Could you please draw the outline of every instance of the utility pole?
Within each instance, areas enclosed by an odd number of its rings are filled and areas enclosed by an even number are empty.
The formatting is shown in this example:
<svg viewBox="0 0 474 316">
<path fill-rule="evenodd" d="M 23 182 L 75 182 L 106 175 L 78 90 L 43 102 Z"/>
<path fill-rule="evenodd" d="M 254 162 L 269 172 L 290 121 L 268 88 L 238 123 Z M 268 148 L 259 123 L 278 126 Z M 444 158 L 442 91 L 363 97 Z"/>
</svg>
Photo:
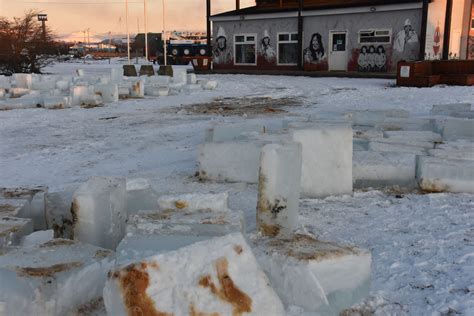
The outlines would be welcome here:
<svg viewBox="0 0 474 316">
<path fill-rule="evenodd" d="M 144 0 L 144 16 L 145 34 L 145 53 L 146 61 L 147 63 L 149 59 L 148 44 L 148 34 L 147 17 L 147 0 Z"/>
<path fill-rule="evenodd" d="M 302 12 L 304 7 L 303 0 L 299 0 L 298 21 L 298 66 L 302 71 L 304 67 L 303 60 L 303 19 Z"/>
<path fill-rule="evenodd" d="M 447 0 L 446 9 L 445 26 L 444 31 L 443 46 L 443 50 L 442 59 L 444 60 L 448 60 L 449 58 L 451 28 L 452 12 L 453 4 L 453 0 Z"/>
<path fill-rule="evenodd" d="M 87 31 L 87 41 L 88 47 L 90 50 L 90 28 L 88 28 Z"/>
<path fill-rule="evenodd" d="M 206 4 L 206 8 L 207 32 L 207 45 L 208 55 L 209 57 L 212 56 L 212 52 L 211 33 L 211 24 L 210 20 L 211 12 L 211 0 L 207 0 Z"/>
<path fill-rule="evenodd" d="M 236 0 L 236 10 L 240 10 L 240 0 Z"/>
<path fill-rule="evenodd" d="M 128 0 L 125 1 L 126 13 L 126 23 L 127 41 L 127 50 L 128 64 L 131 65 L 130 48 L 130 37 L 128 21 L 129 17 L 128 6 Z"/>
</svg>

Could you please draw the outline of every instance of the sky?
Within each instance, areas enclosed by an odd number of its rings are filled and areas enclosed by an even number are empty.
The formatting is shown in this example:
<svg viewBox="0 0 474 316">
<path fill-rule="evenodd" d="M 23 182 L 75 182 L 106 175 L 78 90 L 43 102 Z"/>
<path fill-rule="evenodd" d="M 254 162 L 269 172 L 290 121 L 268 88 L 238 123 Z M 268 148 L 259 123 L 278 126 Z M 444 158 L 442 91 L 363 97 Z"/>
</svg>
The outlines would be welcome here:
<svg viewBox="0 0 474 316">
<path fill-rule="evenodd" d="M 83 30 L 90 29 L 91 36 L 110 33 L 115 34 L 126 34 L 125 11 L 125 0 L 0 0 L 0 16 L 11 18 L 17 16 L 21 16 L 24 12 L 32 9 L 43 12 L 48 14 L 48 25 L 60 36 L 72 33 L 81 34 Z M 166 20 L 167 30 L 205 30 L 206 26 L 205 16 L 206 12 L 205 4 L 207 0 L 166 0 Z M 136 33 L 139 28 L 142 33 L 144 30 L 144 19 L 143 0 L 129 0 L 129 27 L 131 33 Z M 147 0 L 148 6 L 148 31 L 153 32 L 159 32 L 162 28 L 162 0 Z M 213 14 L 229 10 L 235 9 L 235 0 L 212 0 Z M 241 7 L 255 5 L 255 0 L 241 0 Z"/>
</svg>

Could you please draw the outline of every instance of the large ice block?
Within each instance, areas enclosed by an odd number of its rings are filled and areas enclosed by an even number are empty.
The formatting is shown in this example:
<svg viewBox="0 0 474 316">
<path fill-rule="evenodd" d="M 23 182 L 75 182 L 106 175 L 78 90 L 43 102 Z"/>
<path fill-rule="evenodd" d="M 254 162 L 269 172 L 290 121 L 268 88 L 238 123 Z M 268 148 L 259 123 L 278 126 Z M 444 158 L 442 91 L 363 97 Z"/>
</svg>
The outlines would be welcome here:
<svg viewBox="0 0 474 316">
<path fill-rule="evenodd" d="M 4 216 L 0 218 L 0 255 L 6 252 L 7 248 L 14 245 L 18 245 L 21 241 L 22 237 L 29 234 L 33 232 L 33 224 L 32 220 L 23 218 L 12 217 Z"/>
<path fill-rule="evenodd" d="M 474 193 L 474 160 L 465 160 L 441 159 L 433 157 L 427 157 L 419 156 L 417 160 L 417 180 L 422 190 L 429 192 L 433 192 Z"/>
<path fill-rule="evenodd" d="M 73 238 L 77 240 L 108 249 L 115 249 L 118 244 L 125 234 L 125 226 L 127 217 L 126 184 L 126 180 L 122 178 L 91 177 L 87 182 L 83 184 L 74 192 L 71 210 L 73 222 Z"/>
<path fill-rule="evenodd" d="M 195 193 L 180 195 L 173 195 L 161 196 L 158 200 L 158 205 L 161 210 L 168 210 L 190 212 L 194 212 L 204 210 L 208 210 L 221 212 L 228 211 L 228 192 L 213 194 L 205 194 Z"/>
<path fill-rule="evenodd" d="M 442 149 L 433 149 L 428 151 L 429 155 L 438 158 L 442 159 L 469 160 L 474 160 L 474 149 L 471 149 L 467 148 L 465 149 L 452 149 L 448 150 Z"/>
<path fill-rule="evenodd" d="M 264 315 L 281 316 L 285 314 L 283 304 L 269 284 L 266 276 L 260 269 L 250 248 L 240 232 L 190 245 L 179 250 L 156 255 L 113 270 L 110 274 L 104 290 L 104 301 L 108 314 L 118 316 L 130 315 L 138 312 L 142 315 Z"/>
<path fill-rule="evenodd" d="M 116 102 L 119 100 L 119 96 L 118 85 L 116 84 L 99 84 L 94 86 L 94 93 L 100 95 L 105 103 L 109 103 Z"/>
<path fill-rule="evenodd" d="M 43 100 L 43 104 L 44 108 L 49 109 L 64 109 L 68 107 L 69 107 L 70 102 L 69 97 L 63 96 L 52 96 L 48 97 L 44 97 Z"/>
<path fill-rule="evenodd" d="M 231 142 L 207 143 L 201 144 L 198 148 L 198 162 L 199 178 L 207 180 L 213 180 L 223 182 L 235 182 L 258 183 L 258 173 L 260 153 L 262 144 L 258 141 L 240 142 L 233 141 Z"/>
<path fill-rule="evenodd" d="M 137 178 L 135 179 L 127 179 L 126 183 L 127 195 L 127 210 L 128 214 L 132 214 L 137 212 L 141 210 L 154 210 L 158 208 L 158 196 L 153 189 L 149 180 L 142 178 Z"/>
<path fill-rule="evenodd" d="M 231 124 L 214 124 L 211 128 L 206 129 L 205 136 L 205 142 L 220 142 L 237 140 L 237 139 L 245 137 L 246 134 L 253 133 L 263 133 L 265 130 L 265 126 L 261 124 L 249 123 L 235 123 Z"/>
<path fill-rule="evenodd" d="M 0 304 L 2 315 L 16 316 L 31 315 L 72 315 L 77 308 L 95 299 L 100 299 L 107 274 L 113 263 L 111 251 L 80 243 L 69 240 L 57 239 L 35 246 L 27 247 L 12 251 L 0 257 Z"/>
<path fill-rule="evenodd" d="M 381 138 L 377 137 L 376 138 L 372 138 L 368 139 L 375 142 L 388 144 L 392 144 L 396 146 L 401 145 L 405 146 L 409 146 L 427 149 L 433 149 L 435 145 L 434 142 L 430 141 L 416 139 L 406 138 Z"/>
<path fill-rule="evenodd" d="M 283 144 L 273 144 L 265 145 L 262 149 L 260 161 L 257 209 L 257 226 L 259 231 L 264 235 L 268 235 L 272 236 L 280 234 L 288 235 L 295 229 L 298 223 L 298 215 L 300 191 L 302 163 L 302 147 L 300 143 L 287 143 Z"/>
<path fill-rule="evenodd" d="M 334 195 L 352 194 L 352 161 L 353 135 L 352 128 L 346 126 L 330 125 L 320 125 L 312 129 L 307 129 L 295 130 L 292 135 L 294 141 L 302 144 L 302 159 L 301 192 L 302 196 L 310 198 L 321 198 Z"/>
<path fill-rule="evenodd" d="M 447 104 L 433 105 L 431 112 L 430 111 L 431 115 L 446 115 L 448 116 L 456 112 L 470 111 L 471 109 L 471 104 L 467 103 L 456 103 L 454 104 Z"/>
<path fill-rule="evenodd" d="M 375 129 L 389 131 L 395 131 L 399 130 L 410 131 L 435 131 L 435 123 L 433 119 L 429 118 L 386 118 L 380 123 L 375 126 Z"/>
<path fill-rule="evenodd" d="M 443 135 L 443 139 L 448 141 L 462 139 L 474 141 L 474 119 L 448 118 L 445 123 L 444 128 L 442 133 Z"/>
<path fill-rule="evenodd" d="M 257 260 L 270 279 L 272 286 L 286 305 L 295 305 L 303 307 L 306 311 L 314 313 L 315 315 L 336 316 L 342 311 L 368 296 L 370 287 L 371 255 L 367 250 L 318 240 L 306 235 L 297 235 L 287 239 L 281 238 L 255 239 L 255 243 Z"/>
<path fill-rule="evenodd" d="M 441 135 L 430 131 L 386 131 L 384 132 L 384 136 L 385 138 L 400 139 L 406 139 L 419 141 L 426 142 L 442 142 L 443 139 L 442 139 Z"/>
<path fill-rule="evenodd" d="M 407 145 L 401 144 L 388 143 L 375 141 L 370 141 L 368 144 L 368 150 L 378 152 L 397 152 L 410 153 L 418 155 L 426 155 L 426 151 L 425 148 L 421 147 Z"/>
<path fill-rule="evenodd" d="M 11 199 L 7 199 L 0 197 L 0 217 L 8 216 L 13 217 L 17 217 L 21 214 L 29 213 L 31 208 L 30 201 L 27 199 L 19 199 L 15 198 Z"/>
<path fill-rule="evenodd" d="M 371 187 L 378 188 L 398 186 L 408 188 L 412 188 L 416 187 L 415 175 L 416 167 L 416 155 L 411 153 L 389 152 L 358 151 L 360 152 L 354 152 L 353 163 L 353 175 L 354 187 L 358 188 Z"/>
<path fill-rule="evenodd" d="M 53 229 L 55 238 L 64 238 L 73 239 L 73 217 L 71 211 L 73 192 L 67 191 L 62 192 L 49 192 L 45 194 L 45 207 L 46 225 L 48 229 Z"/>
</svg>

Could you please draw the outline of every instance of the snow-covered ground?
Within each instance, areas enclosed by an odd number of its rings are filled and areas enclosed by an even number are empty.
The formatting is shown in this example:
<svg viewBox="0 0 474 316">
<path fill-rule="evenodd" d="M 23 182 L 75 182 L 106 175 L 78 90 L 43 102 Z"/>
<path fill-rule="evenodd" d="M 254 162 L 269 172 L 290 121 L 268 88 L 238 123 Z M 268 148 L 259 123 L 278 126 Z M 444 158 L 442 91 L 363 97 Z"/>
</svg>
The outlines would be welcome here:
<svg viewBox="0 0 474 316">
<path fill-rule="evenodd" d="M 201 183 L 195 178 L 197 146 L 204 141 L 204 130 L 212 121 L 274 123 L 283 118 L 334 117 L 352 110 L 397 108 L 410 111 L 414 117 L 427 115 L 433 104 L 474 102 L 474 91 L 473 87 L 396 88 L 394 80 L 288 77 L 282 76 L 209 75 L 204 77 L 220 82 L 215 91 L 194 91 L 174 96 L 122 101 L 99 108 L 85 109 L 78 107 L 61 110 L 32 109 L 0 111 L 0 187 L 47 185 L 53 191 L 76 186 L 92 176 L 110 176 L 143 177 L 151 179 L 156 190 L 161 194 L 196 192 L 230 192 L 230 208 L 244 211 L 249 233 L 255 229 L 256 185 Z M 370 249 L 373 255 L 372 296 L 360 309 L 376 310 L 380 315 L 453 315 L 457 314 L 474 315 L 474 196 L 466 194 L 393 195 L 377 191 L 369 191 L 343 197 L 300 201 L 300 214 L 304 229 L 321 238 L 350 243 Z M 182 110 L 182 106 L 210 102 L 217 98 L 238 98 L 243 97 L 295 98 L 302 106 L 287 107 L 287 113 L 262 115 L 245 114 L 240 116 L 195 115 Z M 80 67 L 88 73 L 109 73 L 111 65 L 104 62 L 89 64 L 59 63 L 47 69 L 49 73 L 73 74 Z M 299 309 L 290 308 L 290 314 L 299 315 Z"/>
</svg>

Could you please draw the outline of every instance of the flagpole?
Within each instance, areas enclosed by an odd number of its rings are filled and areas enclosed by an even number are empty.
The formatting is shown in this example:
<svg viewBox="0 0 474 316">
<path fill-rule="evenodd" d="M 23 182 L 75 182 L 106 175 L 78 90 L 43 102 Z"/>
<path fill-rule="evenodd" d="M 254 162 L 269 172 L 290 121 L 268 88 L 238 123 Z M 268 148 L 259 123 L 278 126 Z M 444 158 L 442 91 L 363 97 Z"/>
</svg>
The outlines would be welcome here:
<svg viewBox="0 0 474 316">
<path fill-rule="evenodd" d="M 148 35 L 147 18 L 147 0 L 144 0 L 144 14 L 145 32 L 145 49 L 146 61 L 147 63 L 149 59 L 148 44 Z"/>
<path fill-rule="evenodd" d="M 126 23 L 127 41 L 127 50 L 128 62 L 129 66 L 131 64 L 130 51 L 130 37 L 128 21 L 129 17 L 128 6 L 128 0 L 125 1 L 126 11 Z"/>
<path fill-rule="evenodd" d="M 165 18 L 165 0 L 162 0 L 163 12 L 163 21 L 162 19 L 163 26 L 163 30 L 164 48 L 164 65 L 167 66 L 167 50 L 166 35 Z"/>
</svg>

